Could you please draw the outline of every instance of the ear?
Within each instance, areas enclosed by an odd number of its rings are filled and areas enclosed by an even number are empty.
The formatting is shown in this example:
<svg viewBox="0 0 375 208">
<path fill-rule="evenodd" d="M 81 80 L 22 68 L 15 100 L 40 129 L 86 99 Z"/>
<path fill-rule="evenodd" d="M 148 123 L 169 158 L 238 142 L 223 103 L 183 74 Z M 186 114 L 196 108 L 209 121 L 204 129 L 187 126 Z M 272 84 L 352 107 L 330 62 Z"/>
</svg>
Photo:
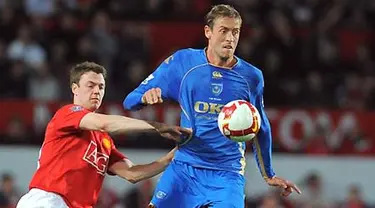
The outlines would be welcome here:
<svg viewBox="0 0 375 208">
<path fill-rule="evenodd" d="M 211 28 L 207 25 L 205 25 L 204 29 L 205 35 L 207 39 L 211 39 L 212 33 L 212 32 Z"/>
<path fill-rule="evenodd" d="M 79 86 L 75 83 L 73 83 L 71 87 L 71 88 L 73 95 L 75 95 L 79 92 L 78 91 Z"/>
</svg>

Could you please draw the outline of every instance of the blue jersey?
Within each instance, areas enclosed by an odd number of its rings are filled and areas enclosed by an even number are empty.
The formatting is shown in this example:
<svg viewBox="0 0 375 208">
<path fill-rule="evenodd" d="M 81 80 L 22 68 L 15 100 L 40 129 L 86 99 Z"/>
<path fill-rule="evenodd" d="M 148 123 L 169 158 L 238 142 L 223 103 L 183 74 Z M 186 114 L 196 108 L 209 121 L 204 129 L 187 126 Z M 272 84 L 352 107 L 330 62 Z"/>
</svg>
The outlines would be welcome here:
<svg viewBox="0 0 375 208">
<path fill-rule="evenodd" d="M 245 166 L 245 143 L 231 141 L 222 135 L 218 127 L 217 122 L 218 115 L 223 105 L 234 100 L 247 100 L 256 106 L 261 116 L 261 127 L 257 137 L 253 141 L 253 151 L 260 170 L 264 177 L 272 177 L 275 175 L 272 168 L 271 161 L 272 142 L 270 125 L 263 106 L 263 90 L 264 84 L 262 72 L 252 65 L 237 57 L 237 62 L 231 69 L 218 67 L 210 64 L 206 57 L 205 50 L 187 49 L 183 49 L 178 51 L 169 57 L 151 74 L 132 92 L 126 97 L 123 103 L 125 109 L 130 110 L 137 110 L 143 107 L 141 100 L 144 93 L 149 89 L 159 87 L 162 93 L 162 98 L 173 100 L 179 103 L 181 108 L 181 113 L 180 126 L 193 129 L 193 136 L 181 146 L 175 155 L 175 160 L 190 164 L 191 166 L 217 170 L 224 170 L 243 174 Z"/>
</svg>

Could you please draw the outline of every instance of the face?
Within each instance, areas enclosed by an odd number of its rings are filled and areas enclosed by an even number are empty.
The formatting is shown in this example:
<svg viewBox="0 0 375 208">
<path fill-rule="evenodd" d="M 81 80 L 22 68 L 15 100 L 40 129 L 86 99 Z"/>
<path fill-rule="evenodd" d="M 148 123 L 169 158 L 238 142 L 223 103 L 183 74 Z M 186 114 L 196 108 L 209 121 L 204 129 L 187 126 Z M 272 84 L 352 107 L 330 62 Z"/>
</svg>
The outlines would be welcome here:
<svg viewBox="0 0 375 208">
<path fill-rule="evenodd" d="M 72 87 L 72 91 L 74 95 L 74 104 L 77 104 L 82 106 L 88 109 L 93 111 L 97 110 L 100 106 L 105 93 L 105 80 L 102 74 L 98 74 L 92 71 L 83 74 L 81 77 L 78 85 L 74 83 L 73 83 Z"/>
<path fill-rule="evenodd" d="M 233 56 L 239 40 L 241 23 L 241 19 L 237 18 L 225 17 L 218 17 L 214 22 L 212 30 L 207 24 L 205 27 L 205 35 L 208 40 L 208 47 L 211 48 L 218 57 L 223 60 L 227 60 Z"/>
<path fill-rule="evenodd" d="M 13 188 L 13 181 L 12 179 L 8 179 L 8 180 L 3 181 L 3 187 L 1 187 L 5 190 L 3 191 L 10 192 L 11 192 Z"/>
</svg>

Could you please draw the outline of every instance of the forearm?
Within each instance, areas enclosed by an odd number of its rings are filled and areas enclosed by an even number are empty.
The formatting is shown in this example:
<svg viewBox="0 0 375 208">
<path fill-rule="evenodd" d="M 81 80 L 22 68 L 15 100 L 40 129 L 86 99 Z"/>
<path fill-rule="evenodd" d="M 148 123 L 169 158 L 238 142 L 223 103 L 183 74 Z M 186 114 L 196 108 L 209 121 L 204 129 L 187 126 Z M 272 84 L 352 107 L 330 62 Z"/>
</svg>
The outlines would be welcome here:
<svg viewBox="0 0 375 208">
<path fill-rule="evenodd" d="M 102 129 L 106 132 L 114 134 L 121 134 L 128 133 L 143 132 L 148 131 L 152 132 L 156 132 L 157 130 L 157 122 L 147 121 L 120 116 L 114 115 L 106 115 L 106 121 Z"/>
<path fill-rule="evenodd" d="M 165 170 L 165 169 L 168 165 L 170 161 L 171 160 L 164 159 L 160 159 L 149 164 L 139 165 L 134 165 L 129 168 L 114 168 L 113 171 L 115 174 L 127 180 L 132 183 L 136 183 L 143 180 L 150 178 L 159 174 Z"/>
<path fill-rule="evenodd" d="M 257 108 L 261 117 L 261 126 L 257 136 L 254 140 L 253 143 L 255 157 L 259 168 L 262 175 L 264 179 L 271 178 L 275 175 L 275 174 L 272 167 L 272 139 L 271 126 L 267 116 L 265 110 L 262 105 L 260 100 L 258 98 L 257 107 Z"/>
<path fill-rule="evenodd" d="M 256 159 L 257 164 L 262 176 L 264 179 L 271 178 L 275 175 L 271 163 L 271 154 L 268 152 L 265 153 L 259 142 L 261 139 L 255 138 L 254 141 L 253 146 L 254 144 L 254 155 Z"/>
<path fill-rule="evenodd" d="M 254 155 L 256 159 L 257 163 L 257 164 L 262 175 L 264 179 L 271 178 L 275 175 L 275 174 L 272 167 L 272 142 L 271 131 L 269 125 L 268 126 L 261 129 L 256 138 L 255 137 L 253 143 Z"/>
<path fill-rule="evenodd" d="M 123 106 L 125 110 L 138 110 L 145 106 L 145 105 L 142 104 L 142 99 L 143 93 L 135 90 L 136 91 L 131 92 L 124 100 L 123 102 Z"/>
<path fill-rule="evenodd" d="M 161 125 L 159 123 L 155 122 L 140 120 L 122 116 L 116 115 L 108 115 L 96 113 L 89 113 L 83 117 L 80 123 L 80 128 L 84 130 L 94 130 L 106 132 L 114 134 L 120 134 L 137 132 L 141 131 L 143 132 L 148 131 L 152 132 L 157 130 Z"/>
<path fill-rule="evenodd" d="M 135 182 L 137 182 L 150 178 L 159 174 L 164 171 L 167 166 L 168 166 L 169 162 L 163 161 L 155 161 L 151 163 L 143 165 L 136 165 L 130 168 L 130 171 L 134 174 L 134 178 Z"/>
</svg>

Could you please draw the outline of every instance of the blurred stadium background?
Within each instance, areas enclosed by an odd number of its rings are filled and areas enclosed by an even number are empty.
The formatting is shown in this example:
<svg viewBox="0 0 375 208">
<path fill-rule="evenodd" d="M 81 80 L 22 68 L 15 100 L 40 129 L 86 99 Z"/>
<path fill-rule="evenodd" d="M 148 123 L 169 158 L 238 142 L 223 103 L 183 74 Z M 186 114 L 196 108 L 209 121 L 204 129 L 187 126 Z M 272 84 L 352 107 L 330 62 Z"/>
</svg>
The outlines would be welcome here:
<svg viewBox="0 0 375 208">
<path fill-rule="evenodd" d="M 185 47 L 201 48 L 205 46 L 203 31 L 203 17 L 212 4 L 227 3 L 234 5 L 242 14 L 244 22 L 237 54 L 262 69 L 265 77 L 265 102 L 273 128 L 274 142 L 274 165 L 277 174 L 297 182 L 304 192 L 302 196 L 281 199 L 275 190 L 268 188 L 261 178 L 249 149 L 246 177 L 247 206 L 266 208 L 355 208 L 374 207 L 375 203 L 375 112 L 375 71 L 374 52 L 375 0 L 230 0 L 226 1 L 210 0 L 0 0 L 0 174 L 0 208 L 14 207 L 21 194 L 25 193 L 30 179 L 35 169 L 39 148 L 43 140 L 43 132 L 46 124 L 57 108 L 71 100 L 67 73 L 72 64 L 87 60 L 95 61 L 105 66 L 110 74 L 103 112 L 161 121 L 172 124 L 178 124 L 179 108 L 172 103 L 161 107 L 148 108 L 136 113 L 123 112 L 121 103 L 126 94 L 134 88 L 165 58 L 177 49 Z M 157 178 L 136 185 L 108 176 L 97 208 L 137 208 L 146 207 L 152 193 Z M 130 135 L 116 138 L 118 147 L 135 162 L 150 162 L 166 152 L 174 144 L 153 135 Z"/>
</svg>

